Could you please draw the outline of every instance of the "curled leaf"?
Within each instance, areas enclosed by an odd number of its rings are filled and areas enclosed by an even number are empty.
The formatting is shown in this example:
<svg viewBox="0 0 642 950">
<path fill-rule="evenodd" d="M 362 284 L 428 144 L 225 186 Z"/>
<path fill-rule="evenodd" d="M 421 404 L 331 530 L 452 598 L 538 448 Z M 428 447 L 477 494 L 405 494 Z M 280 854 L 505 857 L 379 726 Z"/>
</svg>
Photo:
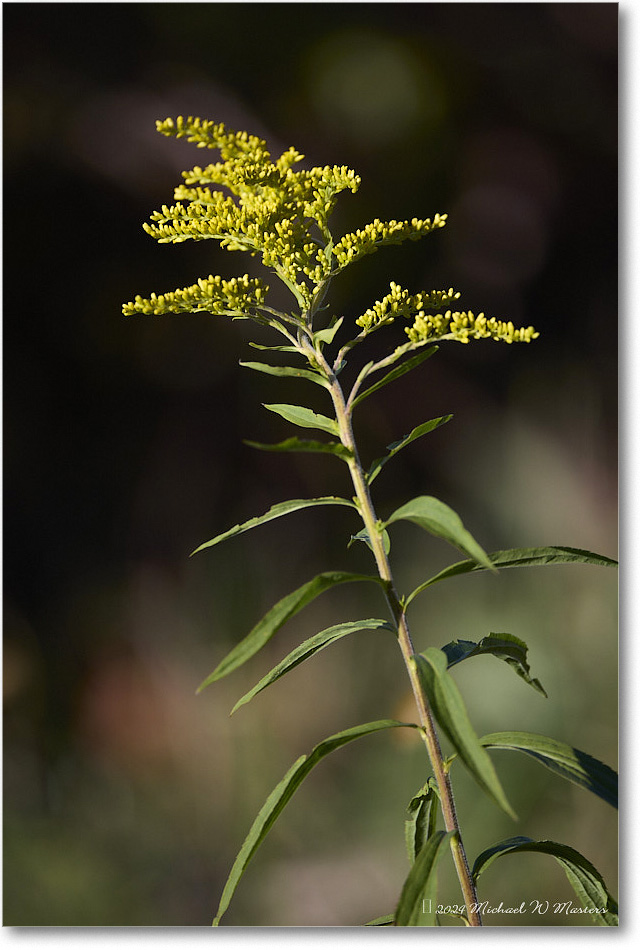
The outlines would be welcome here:
<svg viewBox="0 0 642 950">
<path fill-rule="evenodd" d="M 446 655 L 449 668 L 470 657 L 487 654 L 495 656 L 510 665 L 520 677 L 537 691 L 546 697 L 547 695 L 539 680 L 530 676 L 530 668 L 526 658 L 528 649 L 527 645 L 520 639 L 509 634 L 490 634 L 478 642 L 460 639 L 452 641 L 441 648 Z"/>
<path fill-rule="evenodd" d="M 497 858 L 504 855 L 521 852 L 537 852 L 549 854 L 555 858 L 565 871 L 567 878 L 585 910 L 597 924 L 604 926 L 618 926 L 618 909 L 617 904 L 610 894 L 602 877 L 595 867 L 580 853 L 569 846 L 548 840 L 535 841 L 527 837 L 520 836 L 507 839 L 486 850 L 476 858 L 472 871 L 473 879 L 475 883 L 486 868 Z"/>
<path fill-rule="evenodd" d="M 618 777 L 616 772 L 607 765 L 584 752 L 558 740 L 538 734 L 523 732 L 498 732 L 483 736 L 479 741 L 487 749 L 511 750 L 523 753 L 534 759 L 550 770 L 571 782 L 590 791 L 614 807 L 618 808 Z"/>
<path fill-rule="evenodd" d="M 407 811 L 410 817 L 405 821 L 405 831 L 406 845 L 409 859 L 412 865 L 427 840 L 436 830 L 437 811 L 439 803 L 439 795 L 435 779 L 431 777 L 428 781 L 411 800 L 407 807 Z"/>
</svg>

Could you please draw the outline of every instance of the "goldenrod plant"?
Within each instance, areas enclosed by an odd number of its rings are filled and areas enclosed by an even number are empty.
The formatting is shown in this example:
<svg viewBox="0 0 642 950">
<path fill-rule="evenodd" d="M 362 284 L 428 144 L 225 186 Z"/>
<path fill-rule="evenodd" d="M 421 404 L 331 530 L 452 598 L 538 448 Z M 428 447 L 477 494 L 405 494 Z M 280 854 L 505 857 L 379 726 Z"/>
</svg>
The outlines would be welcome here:
<svg viewBox="0 0 642 950">
<path fill-rule="evenodd" d="M 490 340 L 524 344 L 538 339 L 536 329 L 458 309 L 460 295 L 451 289 L 412 293 L 391 281 L 390 292 L 355 319 L 352 332 L 327 302 L 332 281 L 345 269 L 383 246 L 421 239 L 446 225 L 445 213 L 406 221 L 376 221 L 336 239 L 328 223 L 341 192 L 357 192 L 361 178 L 348 167 L 297 168 L 304 157 L 293 147 L 273 161 L 263 139 L 194 117 L 158 121 L 158 132 L 220 153 L 220 161 L 184 172 L 171 205 L 164 205 L 143 228 L 161 244 L 214 239 L 224 248 L 254 255 L 292 295 L 292 309 L 286 312 L 271 305 L 268 283 L 247 275 L 228 280 L 210 275 L 185 288 L 135 299 L 122 307 L 125 315 L 202 312 L 251 321 L 275 333 L 277 343 L 249 343 L 278 362 L 243 361 L 240 365 L 275 376 L 298 378 L 326 390 L 331 413 L 325 416 L 303 405 L 275 404 L 266 407 L 292 425 L 320 431 L 324 436 L 306 440 L 295 434 L 276 444 L 252 444 L 273 452 L 330 453 L 346 464 L 352 488 L 347 497 L 330 496 L 279 501 L 266 512 L 234 526 L 196 548 L 199 553 L 277 518 L 312 506 L 344 506 L 353 510 L 357 527 L 348 542 L 362 541 L 370 548 L 376 569 L 370 575 L 326 570 L 281 599 L 221 661 L 201 685 L 201 690 L 245 664 L 295 615 L 324 591 L 344 583 L 371 582 L 379 586 L 386 616 L 333 625 L 301 643 L 237 701 L 234 711 L 300 664 L 354 631 L 381 629 L 396 639 L 417 708 L 416 721 L 382 720 L 349 726 L 302 755 L 268 796 L 239 851 L 224 888 L 213 923 L 218 926 L 251 859 L 300 783 L 323 757 L 349 742 L 383 730 L 407 728 L 425 745 L 431 774 L 409 803 L 405 830 L 410 868 L 393 911 L 367 923 L 378 926 L 482 925 L 483 905 L 477 891 L 482 872 L 499 857 L 528 850 L 548 854 L 562 866 L 586 919 L 603 926 L 617 925 L 617 906 L 600 874 L 587 858 L 563 843 L 517 836 L 491 844 L 471 861 L 467 855 L 450 777 L 455 761 L 468 770 L 483 791 L 509 816 L 516 817 L 495 771 L 491 753 L 500 749 L 523 753 L 561 777 L 617 807 L 617 775 L 608 765 L 554 738 L 527 732 L 499 732 L 478 737 L 450 668 L 481 654 L 503 659 L 529 686 L 546 696 L 539 680 L 531 676 L 525 643 L 512 635 L 487 635 L 479 641 L 413 644 L 407 616 L 412 601 L 435 585 L 461 574 L 565 563 L 614 567 L 614 560 L 584 550 L 557 546 L 485 552 L 453 509 L 432 495 L 417 496 L 385 516 L 375 508 L 371 489 L 382 468 L 411 443 L 450 421 L 449 414 L 428 420 L 385 448 L 382 456 L 364 465 L 353 433 L 353 415 L 361 403 L 437 354 L 438 343 Z M 398 521 L 410 521 L 465 556 L 406 593 L 399 592 L 390 564 L 390 531 Z M 463 897 L 449 917 L 437 913 L 437 867 L 450 851 Z M 382 327 L 398 325 L 394 348 L 378 359 L 358 363 L 358 346 Z M 445 736 L 454 751 L 445 758 L 440 743 Z M 353 385 L 341 385 L 351 363 Z"/>
</svg>

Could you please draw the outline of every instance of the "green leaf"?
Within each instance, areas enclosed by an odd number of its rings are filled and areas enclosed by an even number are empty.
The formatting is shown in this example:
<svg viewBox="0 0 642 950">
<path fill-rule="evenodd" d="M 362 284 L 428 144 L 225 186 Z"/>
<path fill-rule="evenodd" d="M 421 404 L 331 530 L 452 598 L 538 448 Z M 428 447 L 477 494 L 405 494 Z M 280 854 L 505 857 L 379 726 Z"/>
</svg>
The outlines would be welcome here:
<svg viewBox="0 0 642 950">
<path fill-rule="evenodd" d="M 299 353 L 301 352 L 296 346 L 286 345 L 281 345 L 269 346 L 258 344 L 254 342 L 249 342 L 249 346 L 264 351 L 269 351 L 295 353 Z"/>
<path fill-rule="evenodd" d="M 408 856 L 411 864 L 415 861 L 427 839 L 435 833 L 439 800 L 439 795 L 435 779 L 431 777 L 418 793 L 411 800 L 406 809 L 410 816 L 405 822 L 405 837 Z"/>
<path fill-rule="evenodd" d="M 439 648 L 429 648 L 423 653 L 413 657 L 425 694 L 438 722 L 466 766 L 478 783 L 503 810 L 512 818 L 516 817 L 504 793 L 489 755 L 481 745 L 471 723 L 461 694 L 455 682 L 448 672 L 446 655 Z"/>
<path fill-rule="evenodd" d="M 284 808 L 306 776 L 322 758 L 354 739 L 385 729 L 402 727 L 417 728 L 416 724 L 399 722 L 395 720 L 381 720 L 357 726 L 331 736 L 315 746 L 310 754 L 301 756 L 293 765 L 269 796 L 257 816 L 237 856 L 226 883 L 213 924 L 218 927 L 221 918 L 227 909 L 240 880 L 249 862 Z"/>
<path fill-rule="evenodd" d="M 388 926 L 394 924 L 395 914 L 388 914 L 376 918 L 366 923 L 364 926 Z"/>
<path fill-rule="evenodd" d="M 327 380 L 320 374 L 306 369 L 282 366 L 277 366 L 256 362 L 248 362 L 240 361 L 238 365 L 271 375 L 283 377 L 297 377 L 307 379 L 314 382 L 327 389 Z"/>
<path fill-rule="evenodd" d="M 594 908 L 604 909 L 602 913 L 590 913 L 591 918 L 597 923 L 603 926 L 618 926 L 618 909 L 617 904 L 609 893 L 602 877 L 593 865 L 581 854 L 568 846 L 548 840 L 536 841 L 526 837 L 517 836 L 503 841 L 479 855 L 474 864 L 472 872 L 475 883 L 481 874 L 496 858 L 505 854 L 524 852 L 539 852 L 552 855 L 564 869 L 566 875 L 581 903 L 585 909 Z"/>
<path fill-rule="evenodd" d="M 238 535 L 265 523 L 297 510 L 320 505 L 339 505 L 356 508 L 354 502 L 339 497 L 329 496 L 313 499 L 297 499 L 279 503 L 273 506 L 264 514 L 251 519 L 244 523 L 236 525 L 195 549 L 190 556 L 230 538 Z"/>
<path fill-rule="evenodd" d="M 348 544 L 349 549 L 355 541 L 359 541 L 365 543 L 374 554 L 374 549 L 367 528 L 364 528 L 355 535 L 352 535 Z M 380 533 L 383 543 L 384 550 L 387 556 L 390 552 L 390 547 L 391 547 L 389 534 L 385 529 L 381 529 Z"/>
<path fill-rule="evenodd" d="M 305 407 L 301 407 L 287 404 L 278 404 L 268 405 L 264 404 L 265 408 L 278 414 L 288 421 L 301 427 L 318 428 L 328 432 L 333 435 L 338 435 L 339 431 L 338 425 L 336 421 L 320 414 L 315 413 L 311 410 Z"/>
<path fill-rule="evenodd" d="M 286 622 L 314 599 L 327 590 L 340 584 L 361 581 L 370 581 L 385 587 L 385 582 L 376 576 L 341 572 L 325 572 L 317 576 L 280 600 L 255 626 L 240 643 L 235 646 L 198 688 L 198 693 L 211 683 L 224 677 L 242 665 L 259 651 Z"/>
<path fill-rule="evenodd" d="M 452 414 L 433 419 L 417 427 L 410 433 L 397 442 L 392 443 L 387 446 L 388 454 L 374 461 L 371 465 L 366 477 L 367 482 L 371 484 L 378 475 L 383 467 L 389 460 L 406 446 L 417 439 L 451 420 Z"/>
<path fill-rule="evenodd" d="M 438 499 L 431 496 L 418 496 L 394 512 L 385 524 L 386 527 L 395 521 L 404 520 L 412 521 L 435 536 L 441 538 L 469 555 L 480 564 L 489 569 L 494 570 L 494 566 L 490 561 L 486 553 L 465 528 L 458 515 L 448 506 Z"/>
<path fill-rule="evenodd" d="M 328 327 L 315 332 L 313 336 L 315 342 L 320 342 L 324 344 L 329 344 L 333 341 L 336 334 L 343 322 L 343 317 L 341 317 Z"/>
<path fill-rule="evenodd" d="M 533 758 L 547 768 L 571 782 L 590 791 L 615 808 L 618 808 L 618 777 L 616 772 L 607 765 L 576 748 L 546 736 L 523 732 L 499 732 L 483 736 L 480 740 L 483 747 L 490 749 L 503 749 L 519 751 Z"/>
<path fill-rule="evenodd" d="M 265 451 L 278 452 L 297 452 L 333 454 L 345 460 L 350 460 L 353 456 L 350 450 L 338 442 L 329 442 L 325 443 L 313 440 L 301 440 L 296 437 L 292 437 L 281 442 L 274 444 L 268 444 L 260 443 L 249 440 L 244 440 L 246 445 Z"/>
<path fill-rule="evenodd" d="M 437 865 L 454 833 L 439 830 L 435 832 L 425 843 L 416 859 L 410 872 L 404 883 L 395 915 L 395 926 L 436 926 Z"/>
<path fill-rule="evenodd" d="M 406 361 L 402 364 L 389 372 L 383 378 L 363 392 L 352 403 L 353 408 L 369 396 L 391 382 L 399 378 L 418 366 L 437 352 L 438 346 L 432 346 Z"/>
<path fill-rule="evenodd" d="M 493 655 L 509 664 L 522 679 L 546 697 L 547 695 L 539 680 L 530 676 L 530 668 L 526 658 L 528 649 L 527 645 L 521 640 L 509 634 L 490 634 L 478 642 L 460 639 L 452 641 L 441 648 L 446 655 L 449 668 L 466 659 L 473 656 L 488 654 Z"/>
<path fill-rule="evenodd" d="M 234 705 L 231 715 L 260 692 L 291 670 L 329 645 L 346 636 L 357 631 L 366 630 L 386 629 L 395 632 L 394 628 L 388 621 L 376 619 L 358 621 L 345 623 L 333 626 L 324 630 L 300 644 L 269 672 Z"/>
<path fill-rule="evenodd" d="M 494 569 L 537 566 L 561 563 L 582 563 L 600 566 L 617 567 L 617 561 L 585 550 L 568 547 L 550 546 L 537 548 L 520 548 L 497 551 L 487 555 Z M 423 583 L 410 594 L 406 600 L 406 606 L 420 593 L 433 584 L 445 579 L 470 572 L 489 569 L 473 560 L 465 560 L 454 564 L 443 570 Z"/>
</svg>

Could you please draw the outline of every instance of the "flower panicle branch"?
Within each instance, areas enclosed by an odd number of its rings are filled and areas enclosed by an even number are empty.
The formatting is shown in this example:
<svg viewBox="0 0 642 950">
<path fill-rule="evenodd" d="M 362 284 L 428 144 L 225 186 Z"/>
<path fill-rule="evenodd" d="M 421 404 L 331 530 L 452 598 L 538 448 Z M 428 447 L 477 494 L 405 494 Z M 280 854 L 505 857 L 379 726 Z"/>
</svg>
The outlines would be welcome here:
<svg viewBox="0 0 642 950">
<path fill-rule="evenodd" d="M 487 318 L 484 313 L 475 314 L 471 311 L 446 310 L 443 314 L 434 314 L 426 311 L 447 307 L 459 299 L 461 295 L 452 288 L 414 294 L 392 281 L 390 293 L 378 301 L 355 321 L 365 335 L 379 328 L 393 323 L 398 316 L 413 320 L 412 326 L 404 328 L 411 343 L 418 345 L 433 341 L 450 340 L 466 343 L 473 339 L 491 338 L 496 341 L 513 342 L 530 342 L 540 335 L 532 326 L 516 328 L 512 322 L 501 321 L 494 317 Z"/>
<path fill-rule="evenodd" d="M 242 277 L 226 280 L 218 276 L 201 277 L 196 284 L 158 295 L 153 292 L 149 299 L 137 295 L 133 301 L 123 305 L 123 313 L 127 316 L 138 314 L 159 314 L 206 311 L 213 314 L 252 315 L 263 305 L 267 289 L 265 284 L 260 279 L 250 278 L 247 274 Z"/>
</svg>

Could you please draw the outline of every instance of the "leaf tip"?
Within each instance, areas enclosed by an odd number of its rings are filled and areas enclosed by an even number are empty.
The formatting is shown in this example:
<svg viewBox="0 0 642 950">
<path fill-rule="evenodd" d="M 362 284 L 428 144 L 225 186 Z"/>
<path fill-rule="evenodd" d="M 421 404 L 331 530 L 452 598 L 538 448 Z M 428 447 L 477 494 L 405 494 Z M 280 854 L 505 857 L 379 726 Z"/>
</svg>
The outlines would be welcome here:
<svg viewBox="0 0 642 950">
<path fill-rule="evenodd" d="M 211 675 L 205 679 L 198 687 L 196 691 L 195 695 L 199 695 L 205 688 L 211 684 L 214 680 Z"/>
</svg>

